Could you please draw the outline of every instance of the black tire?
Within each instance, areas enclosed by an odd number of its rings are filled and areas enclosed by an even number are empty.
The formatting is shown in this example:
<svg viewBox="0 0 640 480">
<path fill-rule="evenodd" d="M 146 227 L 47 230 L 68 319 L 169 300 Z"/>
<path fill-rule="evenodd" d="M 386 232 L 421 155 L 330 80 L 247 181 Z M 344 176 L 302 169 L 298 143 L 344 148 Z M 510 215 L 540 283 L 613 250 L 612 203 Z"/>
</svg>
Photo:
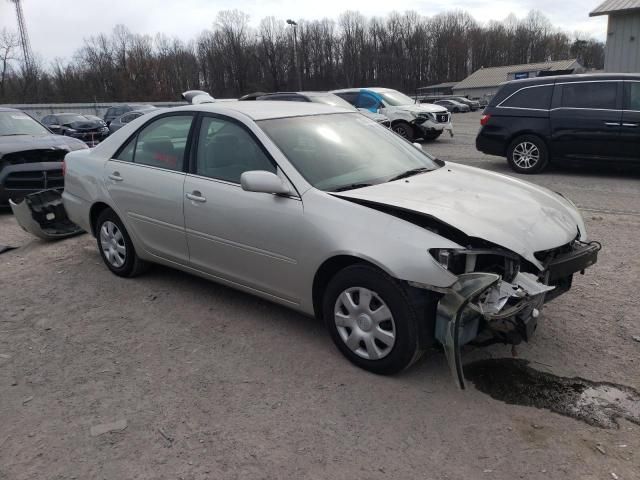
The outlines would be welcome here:
<svg viewBox="0 0 640 480">
<path fill-rule="evenodd" d="M 123 224 L 115 212 L 111 209 L 107 208 L 100 215 L 96 223 L 96 230 L 95 230 L 98 249 L 103 260 L 106 266 L 115 274 L 122 277 L 134 277 L 142 273 L 148 269 L 149 264 L 138 257 L 130 237 Z M 102 230 L 107 222 L 115 225 L 121 234 L 121 242 L 118 241 L 119 245 L 125 246 L 124 262 L 119 266 L 114 264 L 107 259 L 103 246 L 103 239 Z"/>
<path fill-rule="evenodd" d="M 406 122 L 401 121 L 392 125 L 392 130 L 397 134 L 411 142 L 415 139 L 415 133 L 413 128 L 410 124 Z"/>
<path fill-rule="evenodd" d="M 507 160 L 510 166 L 515 172 L 523 174 L 534 174 L 543 171 L 547 166 L 549 161 L 549 157 L 547 145 L 540 137 L 533 135 L 522 135 L 513 140 L 509 146 L 507 152 Z M 526 154 L 530 151 L 530 155 Z"/>
<path fill-rule="evenodd" d="M 438 131 L 436 132 L 431 133 L 426 133 L 423 137 L 424 140 L 427 141 L 431 141 L 435 140 L 441 136 L 442 135 L 442 131 Z"/>
<path fill-rule="evenodd" d="M 357 366 L 373 373 L 387 375 L 398 373 L 415 363 L 424 353 L 426 322 L 424 318 L 424 310 L 411 294 L 408 287 L 373 266 L 362 264 L 358 264 L 347 267 L 336 274 L 329 283 L 324 293 L 323 302 L 323 319 L 336 346 L 347 359 Z M 334 314 L 339 296 L 350 288 L 367 288 L 385 303 L 391 312 L 394 328 L 395 342 L 385 356 L 375 360 L 363 358 L 352 350 L 341 337 Z M 357 323 L 358 332 L 364 332 Z M 363 349 L 364 345 L 361 340 L 359 349 Z M 421 325 L 421 319 L 425 324 Z"/>
<path fill-rule="evenodd" d="M 456 107 L 453 109 L 453 113 L 459 113 L 460 111 L 458 107 Z"/>
</svg>

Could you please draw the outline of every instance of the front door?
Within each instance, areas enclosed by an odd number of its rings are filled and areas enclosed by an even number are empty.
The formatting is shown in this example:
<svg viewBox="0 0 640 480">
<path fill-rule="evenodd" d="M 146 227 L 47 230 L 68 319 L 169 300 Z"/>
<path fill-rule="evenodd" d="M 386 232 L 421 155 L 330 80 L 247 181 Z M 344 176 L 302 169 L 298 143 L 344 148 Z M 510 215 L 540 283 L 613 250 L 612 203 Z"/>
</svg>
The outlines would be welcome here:
<svg viewBox="0 0 640 480">
<path fill-rule="evenodd" d="M 297 303 L 300 299 L 299 264 L 300 248 L 298 231 L 304 227 L 302 200 L 297 198 L 244 191 L 240 185 L 240 176 L 244 171 L 265 170 L 280 174 L 276 165 L 257 139 L 240 123 L 222 116 L 203 116 L 198 131 L 197 149 L 194 156 L 193 174 L 186 175 L 184 205 L 185 221 L 191 264 L 196 268 L 235 283 Z"/>
<path fill-rule="evenodd" d="M 118 214 L 132 235 L 136 237 L 140 246 L 150 253 L 169 260 L 184 264 L 188 262 L 188 251 L 184 226 L 183 203 L 183 190 L 185 178 L 184 167 L 193 114 L 182 113 L 158 117 L 148 123 L 110 160 L 105 165 L 105 182 Z"/>
<path fill-rule="evenodd" d="M 622 93 L 622 81 L 586 81 L 557 84 L 554 92 L 553 107 L 550 114 L 551 126 L 551 147 L 553 156 L 569 158 L 601 159 L 619 157 L 621 153 L 619 141 L 622 117 L 621 105 Z"/>
<path fill-rule="evenodd" d="M 622 155 L 625 160 L 640 161 L 640 81 L 625 81 L 624 109 L 623 112 L 621 134 L 621 145 L 623 150 Z"/>
</svg>

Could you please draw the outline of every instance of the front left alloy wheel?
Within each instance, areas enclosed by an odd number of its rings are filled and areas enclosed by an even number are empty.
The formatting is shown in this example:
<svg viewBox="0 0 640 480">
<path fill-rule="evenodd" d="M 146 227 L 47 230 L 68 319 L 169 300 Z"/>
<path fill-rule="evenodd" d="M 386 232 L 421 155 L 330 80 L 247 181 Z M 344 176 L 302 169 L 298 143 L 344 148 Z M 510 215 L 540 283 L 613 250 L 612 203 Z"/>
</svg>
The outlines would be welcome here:
<svg viewBox="0 0 640 480">
<path fill-rule="evenodd" d="M 413 364 L 423 353 L 420 331 L 420 308 L 416 306 L 406 286 L 375 267 L 363 263 L 347 267 L 336 274 L 329 283 L 325 291 L 322 310 L 325 323 L 335 344 L 344 356 L 357 366 L 378 374 L 393 374 L 401 371 Z"/>
</svg>

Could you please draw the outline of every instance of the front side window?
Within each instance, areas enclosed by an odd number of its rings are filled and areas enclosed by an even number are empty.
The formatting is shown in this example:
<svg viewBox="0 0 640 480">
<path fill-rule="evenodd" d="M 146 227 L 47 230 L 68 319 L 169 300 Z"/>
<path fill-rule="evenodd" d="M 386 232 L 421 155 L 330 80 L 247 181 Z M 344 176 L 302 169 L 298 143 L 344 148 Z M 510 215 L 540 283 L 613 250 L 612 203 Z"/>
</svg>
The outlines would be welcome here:
<svg viewBox="0 0 640 480">
<path fill-rule="evenodd" d="M 380 107 L 380 102 L 376 98 L 371 95 L 367 94 L 361 94 L 358 100 L 358 108 L 362 108 L 370 110 L 374 110 Z"/>
<path fill-rule="evenodd" d="M 386 128 L 358 113 L 346 113 L 342 114 L 318 115 L 303 117 L 265 120 L 257 122 L 304 178 L 316 188 L 326 191 L 343 190 L 355 186 L 383 183 L 402 173 L 416 169 L 433 170 L 439 168 L 432 158 Z"/>
<path fill-rule="evenodd" d="M 196 174 L 206 177 L 239 184 L 242 173 L 255 170 L 265 170 L 275 173 L 276 169 L 274 165 L 247 130 L 232 121 L 213 117 L 204 117 L 201 124 L 198 141 L 198 146 L 196 158 Z"/>
<path fill-rule="evenodd" d="M 562 96 L 562 107 L 573 108 L 598 109 L 616 109 L 616 105 L 618 82 L 577 82 L 563 85 Z"/>
<path fill-rule="evenodd" d="M 626 82 L 625 87 L 625 109 L 630 110 L 640 111 L 640 82 Z"/>
<path fill-rule="evenodd" d="M 553 92 L 553 85 L 544 85 L 546 86 L 532 87 L 528 87 L 518 91 L 501 103 L 501 107 L 528 109 L 549 110 Z"/>
<path fill-rule="evenodd" d="M 120 160 L 177 171 L 183 171 L 184 157 L 190 128 L 193 119 L 192 115 L 175 115 L 160 118 L 145 126 L 119 153 L 116 158 Z"/>
</svg>

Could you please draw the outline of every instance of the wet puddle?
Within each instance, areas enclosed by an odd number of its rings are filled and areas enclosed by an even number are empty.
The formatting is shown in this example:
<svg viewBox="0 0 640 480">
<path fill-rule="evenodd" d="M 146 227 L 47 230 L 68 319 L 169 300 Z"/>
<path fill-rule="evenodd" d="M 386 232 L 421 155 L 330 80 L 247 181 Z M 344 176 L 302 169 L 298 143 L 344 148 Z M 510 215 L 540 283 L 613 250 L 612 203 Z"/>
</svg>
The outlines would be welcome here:
<svg viewBox="0 0 640 480">
<path fill-rule="evenodd" d="M 544 409 L 579 420 L 591 425 L 603 428 L 619 428 L 618 419 L 625 419 L 640 426 L 640 393 L 630 387 L 603 382 L 594 382 L 580 378 L 570 378 L 558 376 L 531 368 L 526 360 L 505 358 L 482 360 L 464 366 L 465 377 L 479 390 L 489 395 L 493 398 L 510 404 L 528 406 Z"/>
</svg>

